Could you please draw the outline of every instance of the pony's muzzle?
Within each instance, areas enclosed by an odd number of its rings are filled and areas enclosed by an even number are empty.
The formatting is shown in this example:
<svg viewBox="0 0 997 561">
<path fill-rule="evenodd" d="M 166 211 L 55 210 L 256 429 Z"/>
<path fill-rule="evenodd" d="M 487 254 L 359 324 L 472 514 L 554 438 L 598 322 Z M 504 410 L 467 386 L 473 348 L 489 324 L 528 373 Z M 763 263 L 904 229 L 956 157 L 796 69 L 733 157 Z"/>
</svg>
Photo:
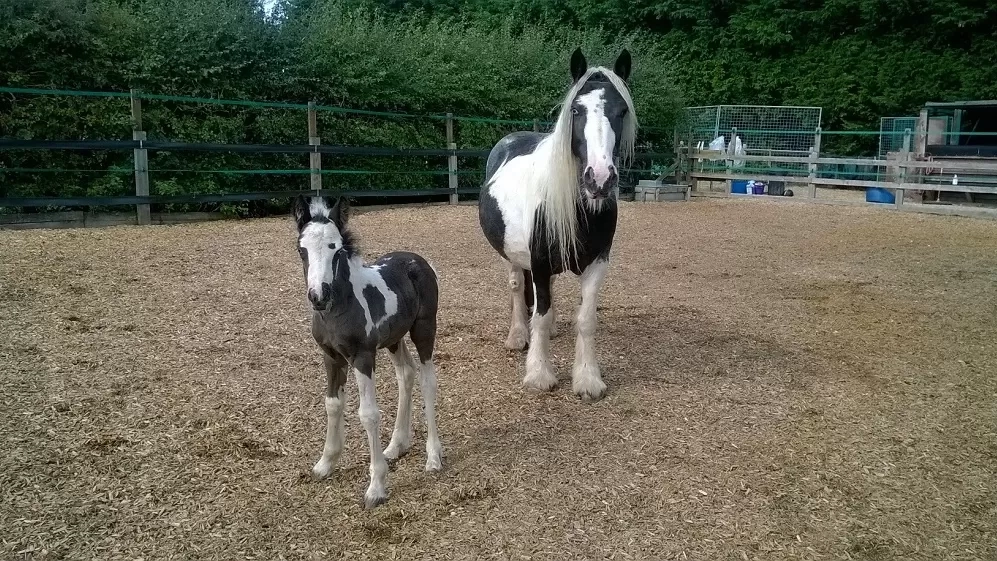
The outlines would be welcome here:
<svg viewBox="0 0 997 561">
<path fill-rule="evenodd" d="M 616 187 L 619 181 L 619 176 L 615 165 L 611 164 L 604 169 L 597 171 L 591 166 L 587 166 L 582 179 L 582 186 L 585 193 L 590 199 L 599 200 L 606 198 Z"/>
<path fill-rule="evenodd" d="M 308 299 L 316 311 L 324 310 L 327 306 L 331 298 L 331 286 L 327 283 L 323 282 L 321 286 L 321 293 L 311 288 L 308 291 Z"/>
</svg>

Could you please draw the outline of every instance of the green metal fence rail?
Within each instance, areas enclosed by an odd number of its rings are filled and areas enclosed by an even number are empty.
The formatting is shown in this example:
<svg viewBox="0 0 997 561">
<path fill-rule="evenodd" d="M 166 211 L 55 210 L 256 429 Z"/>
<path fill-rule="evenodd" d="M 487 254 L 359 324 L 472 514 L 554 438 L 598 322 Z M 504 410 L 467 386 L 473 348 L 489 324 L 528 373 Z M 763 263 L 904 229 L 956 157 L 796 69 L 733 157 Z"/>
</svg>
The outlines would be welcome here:
<svg viewBox="0 0 997 561">
<path fill-rule="evenodd" d="M 0 197 L 0 207 L 25 208 L 36 207 L 137 205 L 141 224 L 150 204 L 220 203 L 285 198 L 304 193 L 334 193 L 357 197 L 377 197 L 450 195 L 453 203 L 456 196 L 478 194 L 479 187 L 460 187 L 457 177 L 483 176 L 484 169 L 457 169 L 458 159 L 484 159 L 490 152 L 485 149 L 459 149 L 453 140 L 453 122 L 464 122 L 539 128 L 554 126 L 552 121 L 459 116 L 450 114 L 418 114 L 348 108 L 310 103 L 240 100 L 155 94 L 135 90 L 124 92 L 11 87 L 0 87 L 0 94 L 122 99 L 132 103 L 133 140 L 45 140 L 0 138 L 0 151 L 42 150 L 49 151 L 133 151 L 133 168 L 112 167 L 99 169 L 0 167 L 0 179 L 18 174 L 135 174 L 136 195 L 115 196 L 56 196 Z M 142 128 L 142 100 L 308 111 L 309 145 L 198 143 L 148 140 Z M 316 115 L 321 112 L 398 119 L 425 119 L 443 121 L 447 126 L 447 148 L 397 148 L 324 145 L 319 142 Z M 255 192 L 171 195 L 151 195 L 149 175 L 155 173 L 282 176 L 309 175 L 312 179 L 311 189 Z M 206 169 L 156 168 L 149 166 L 147 153 L 151 152 L 171 152 L 267 154 L 309 154 L 311 167 L 296 169 Z M 363 189 L 341 190 L 321 188 L 321 176 L 385 176 L 383 175 L 446 176 L 450 178 L 450 187 L 410 189 Z M 447 169 L 403 170 L 321 169 L 322 154 L 342 156 L 447 158 Z M 635 160 L 673 159 L 675 154 L 662 152 L 645 152 L 635 155 Z M 659 169 L 633 167 L 621 171 L 633 175 L 658 175 Z M 665 130 L 657 127 L 641 127 L 645 130 Z"/>
</svg>

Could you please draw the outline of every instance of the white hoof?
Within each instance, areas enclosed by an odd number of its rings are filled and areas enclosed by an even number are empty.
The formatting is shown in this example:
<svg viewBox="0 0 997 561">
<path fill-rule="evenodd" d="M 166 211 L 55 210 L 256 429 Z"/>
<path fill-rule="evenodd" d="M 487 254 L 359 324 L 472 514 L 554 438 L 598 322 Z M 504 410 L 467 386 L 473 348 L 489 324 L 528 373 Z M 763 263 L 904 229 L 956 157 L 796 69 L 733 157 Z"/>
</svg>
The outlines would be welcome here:
<svg viewBox="0 0 997 561">
<path fill-rule="evenodd" d="M 382 453 L 387 461 L 394 461 L 406 455 L 411 447 L 410 442 L 406 442 L 393 439 Z"/>
<path fill-rule="evenodd" d="M 442 469 L 441 452 L 438 448 L 429 451 L 430 446 L 427 446 L 427 459 L 425 469 L 428 472 L 434 472 Z"/>
<path fill-rule="evenodd" d="M 510 350 L 522 351 L 526 347 L 529 336 L 528 329 L 524 326 L 518 326 L 520 327 L 511 328 L 504 346 Z"/>
<path fill-rule="evenodd" d="M 544 364 L 537 367 L 531 368 L 528 366 L 526 375 L 523 380 L 523 387 L 540 391 L 551 391 L 557 384 L 557 378 L 552 369 L 549 365 Z"/>
<path fill-rule="evenodd" d="M 321 458 L 314 466 L 312 470 L 312 478 L 317 481 L 324 479 L 331 475 L 335 467 L 335 462 L 325 458 Z"/>
<path fill-rule="evenodd" d="M 372 509 L 387 502 L 388 496 L 386 492 L 382 489 L 375 489 L 371 486 L 365 494 L 364 499 L 365 507 L 368 509 Z"/>
<path fill-rule="evenodd" d="M 580 367 L 576 366 L 573 373 L 572 388 L 574 392 L 583 399 L 595 401 L 600 400 L 605 394 L 607 388 L 606 384 L 602 381 L 600 372 L 598 366 L 594 365 L 588 365 Z"/>
</svg>

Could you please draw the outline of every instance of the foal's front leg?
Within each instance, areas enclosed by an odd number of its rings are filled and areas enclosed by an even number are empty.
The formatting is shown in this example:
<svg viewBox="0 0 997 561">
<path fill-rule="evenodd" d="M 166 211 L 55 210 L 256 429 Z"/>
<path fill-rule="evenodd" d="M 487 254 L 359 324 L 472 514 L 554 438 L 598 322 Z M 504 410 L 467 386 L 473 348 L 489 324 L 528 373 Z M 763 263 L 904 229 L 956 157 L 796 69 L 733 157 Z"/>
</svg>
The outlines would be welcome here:
<svg viewBox="0 0 997 561">
<path fill-rule="evenodd" d="M 380 413 L 377 405 L 374 380 L 374 358 L 373 353 L 365 353 L 353 358 L 354 375 L 357 381 L 359 397 L 359 408 L 358 415 L 366 432 L 370 454 L 370 482 L 365 495 L 365 504 L 367 508 L 372 508 L 386 502 L 388 497 L 386 481 L 388 466 L 382 451 L 379 429 Z"/>
<path fill-rule="evenodd" d="M 573 391 L 581 397 L 593 400 L 601 399 L 605 394 L 606 386 L 602 379 L 597 360 L 594 342 L 597 323 L 597 305 L 598 295 L 608 270 L 608 260 L 597 260 L 589 265 L 582 273 L 580 280 L 582 299 L 576 320 L 577 334 L 572 380 Z"/>
<path fill-rule="evenodd" d="M 531 338 L 526 363 L 526 374 L 523 381 L 523 386 L 543 391 L 551 390 L 558 382 L 550 360 L 549 341 L 553 320 L 551 290 L 551 274 L 533 270 L 536 304 L 531 322 Z"/>
<path fill-rule="evenodd" d="M 327 414 L 327 428 L 324 449 L 320 459 L 313 468 L 313 478 L 322 479 L 330 475 L 338 461 L 344 446 L 345 436 L 343 418 L 343 412 L 345 404 L 344 389 L 347 377 L 346 369 L 347 365 L 346 361 L 341 355 L 331 355 L 327 353 L 324 356 L 324 364 L 327 375 L 327 396 L 324 401 Z"/>
</svg>

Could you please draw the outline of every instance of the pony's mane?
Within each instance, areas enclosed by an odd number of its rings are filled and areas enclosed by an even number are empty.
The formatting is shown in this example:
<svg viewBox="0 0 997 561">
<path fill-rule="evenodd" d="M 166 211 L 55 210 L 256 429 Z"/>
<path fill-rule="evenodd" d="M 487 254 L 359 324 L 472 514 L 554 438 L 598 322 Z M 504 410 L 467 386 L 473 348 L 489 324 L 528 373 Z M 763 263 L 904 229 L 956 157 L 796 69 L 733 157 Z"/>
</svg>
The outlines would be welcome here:
<svg viewBox="0 0 997 561">
<path fill-rule="evenodd" d="M 537 191 L 544 210 L 547 239 L 550 244 L 556 244 L 563 266 L 566 270 L 571 257 L 577 256 L 577 240 L 578 236 L 577 209 L 580 198 L 577 160 L 573 154 L 571 145 L 573 118 L 571 107 L 580 90 L 594 74 L 601 74 L 617 90 L 626 103 L 628 111 L 623 123 L 620 141 L 621 163 L 625 166 L 632 160 L 638 123 L 630 91 L 625 82 L 613 71 L 604 67 L 598 66 L 589 68 L 583 76 L 575 82 L 563 98 L 553 131 L 538 146 L 537 152 L 546 151 L 537 158 L 531 173 L 530 182 Z"/>
</svg>

